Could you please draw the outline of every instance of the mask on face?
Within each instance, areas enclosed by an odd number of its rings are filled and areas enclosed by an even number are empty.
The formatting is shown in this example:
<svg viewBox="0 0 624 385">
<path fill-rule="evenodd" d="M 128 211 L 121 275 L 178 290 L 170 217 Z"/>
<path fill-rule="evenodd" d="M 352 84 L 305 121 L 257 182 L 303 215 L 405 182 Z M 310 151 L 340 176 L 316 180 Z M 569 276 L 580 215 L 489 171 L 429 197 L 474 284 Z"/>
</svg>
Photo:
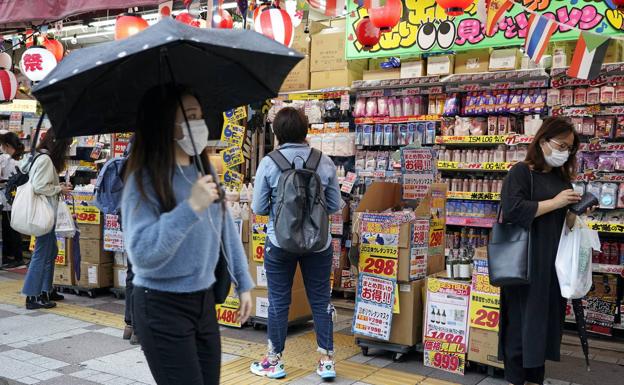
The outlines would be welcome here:
<svg viewBox="0 0 624 385">
<path fill-rule="evenodd" d="M 569 157 L 569 151 L 561 151 L 554 148 L 548 143 L 551 150 L 551 154 L 549 155 L 544 154 L 545 160 L 547 164 L 551 167 L 560 167 L 565 164 Z"/>
<path fill-rule="evenodd" d="M 209 131 L 207 126 L 204 120 L 190 120 L 189 123 L 191 134 L 197 150 L 195 154 L 194 148 L 185 123 L 179 124 L 182 128 L 183 132 L 183 138 L 175 140 L 182 150 L 190 156 L 194 156 L 199 154 L 207 147 Z"/>
</svg>

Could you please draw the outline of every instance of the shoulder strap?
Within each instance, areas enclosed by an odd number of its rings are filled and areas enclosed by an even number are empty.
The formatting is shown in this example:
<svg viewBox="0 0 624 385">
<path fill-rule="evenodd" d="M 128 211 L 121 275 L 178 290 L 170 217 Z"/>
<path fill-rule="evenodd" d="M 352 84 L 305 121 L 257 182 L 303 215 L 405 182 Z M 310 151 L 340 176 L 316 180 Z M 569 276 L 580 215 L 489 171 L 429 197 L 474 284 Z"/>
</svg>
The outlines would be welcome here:
<svg viewBox="0 0 624 385">
<path fill-rule="evenodd" d="M 311 151 L 309 156 L 305 164 L 305 168 L 312 171 L 316 171 L 320 163 L 322 155 L 322 153 L 318 150 L 314 148 L 311 148 Z"/>
<path fill-rule="evenodd" d="M 25 172 L 28 173 L 29 173 L 33 166 L 36 160 L 43 155 L 47 153 L 44 152 L 39 152 L 32 156 L 31 157 L 30 161 L 29 159 L 28 167 L 28 171 Z"/>
<path fill-rule="evenodd" d="M 288 161 L 284 155 L 278 150 L 276 150 L 269 153 L 268 156 L 273 160 L 280 170 L 282 172 L 292 169 L 292 165 Z"/>
</svg>

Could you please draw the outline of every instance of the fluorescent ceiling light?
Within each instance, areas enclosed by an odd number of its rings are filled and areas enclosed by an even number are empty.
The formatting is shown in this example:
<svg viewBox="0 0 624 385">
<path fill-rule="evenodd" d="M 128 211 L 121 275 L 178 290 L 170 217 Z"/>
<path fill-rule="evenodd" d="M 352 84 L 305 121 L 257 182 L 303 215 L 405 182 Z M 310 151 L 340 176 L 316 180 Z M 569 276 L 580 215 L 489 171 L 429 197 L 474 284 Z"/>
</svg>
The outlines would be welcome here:
<svg viewBox="0 0 624 385">
<path fill-rule="evenodd" d="M 113 35 L 115 31 L 103 31 L 105 32 L 87 33 L 89 34 L 76 35 L 76 39 L 82 39 L 96 37 L 102 36 Z M 65 41 L 71 40 L 75 37 L 71 36 L 67 36 L 69 37 L 64 37 L 60 40 Z"/>
</svg>

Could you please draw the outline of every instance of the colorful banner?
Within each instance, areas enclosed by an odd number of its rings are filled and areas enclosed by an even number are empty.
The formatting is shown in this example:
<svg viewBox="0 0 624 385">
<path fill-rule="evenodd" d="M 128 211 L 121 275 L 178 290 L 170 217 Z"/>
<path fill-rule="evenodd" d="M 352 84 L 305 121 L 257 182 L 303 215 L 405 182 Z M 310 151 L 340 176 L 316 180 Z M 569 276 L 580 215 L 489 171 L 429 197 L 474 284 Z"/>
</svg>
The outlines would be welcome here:
<svg viewBox="0 0 624 385">
<path fill-rule="evenodd" d="M 363 273 L 359 274 L 358 288 L 353 323 L 353 333 L 387 341 L 390 337 L 396 283 L 392 280 L 382 278 Z"/>
<path fill-rule="evenodd" d="M 403 13 L 402 20 L 391 32 L 383 34 L 379 43 L 367 52 L 358 41 L 355 34 L 355 28 L 367 13 L 363 7 L 358 9 L 357 3 L 352 1 L 347 2 L 346 59 L 356 59 L 393 56 L 412 56 L 428 52 L 455 51 L 463 51 L 471 49 L 504 47 L 524 45 L 524 41 L 528 31 L 530 14 L 522 9 L 519 5 L 515 5 L 501 17 L 494 29 L 492 36 L 486 36 L 484 25 L 477 16 L 476 4 L 470 7 L 463 15 L 449 18 L 435 0 L 405 1 L 403 3 Z M 620 35 L 624 29 L 624 11 L 614 10 L 608 1 L 570 0 L 515 0 L 527 8 L 568 26 L 605 35 Z M 551 38 L 551 42 L 578 40 L 580 31 L 559 25 Z"/>
<path fill-rule="evenodd" d="M 252 230 L 252 257 L 253 261 L 258 262 L 264 262 L 264 258 L 265 244 L 266 239 L 267 229 L 269 218 L 268 216 L 263 216 L 253 215 Z"/>
</svg>

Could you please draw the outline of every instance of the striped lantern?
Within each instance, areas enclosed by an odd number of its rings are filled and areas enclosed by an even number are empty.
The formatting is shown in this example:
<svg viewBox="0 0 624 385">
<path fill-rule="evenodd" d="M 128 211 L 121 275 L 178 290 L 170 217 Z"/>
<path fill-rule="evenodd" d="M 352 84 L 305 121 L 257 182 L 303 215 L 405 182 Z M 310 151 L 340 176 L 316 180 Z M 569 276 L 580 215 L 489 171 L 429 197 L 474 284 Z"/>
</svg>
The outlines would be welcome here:
<svg viewBox="0 0 624 385">
<path fill-rule="evenodd" d="M 286 11 L 278 8 L 265 8 L 259 12 L 254 21 L 254 27 L 255 31 L 273 39 L 288 47 L 291 47 L 294 37 L 294 31 L 295 31 L 291 17 Z"/>
<path fill-rule="evenodd" d="M 326 16 L 335 17 L 344 15 L 345 11 L 346 0 L 307 0 L 311 8 L 312 8 L 321 12 Z"/>
<path fill-rule="evenodd" d="M 11 71 L 2 69 L 0 72 L 0 102 L 8 102 L 14 99 L 16 95 L 18 88 L 17 81 L 15 75 Z"/>
</svg>

